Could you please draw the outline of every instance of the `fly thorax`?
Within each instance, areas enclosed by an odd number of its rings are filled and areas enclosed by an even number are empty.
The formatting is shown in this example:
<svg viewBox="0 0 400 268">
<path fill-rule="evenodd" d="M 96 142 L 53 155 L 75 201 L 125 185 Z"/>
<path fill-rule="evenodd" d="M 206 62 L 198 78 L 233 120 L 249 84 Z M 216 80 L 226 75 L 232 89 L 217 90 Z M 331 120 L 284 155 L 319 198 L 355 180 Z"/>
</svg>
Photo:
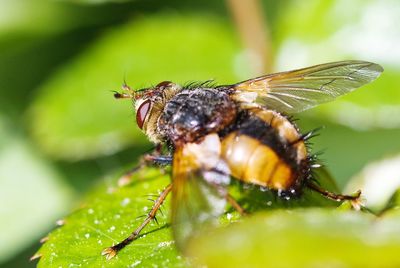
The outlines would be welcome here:
<svg viewBox="0 0 400 268">
<path fill-rule="evenodd" d="M 216 133 L 223 129 L 233 122 L 236 117 L 237 111 L 236 105 L 225 92 L 215 88 L 194 88 L 192 89 L 184 89 L 174 96 L 165 106 L 163 112 L 160 117 L 158 126 L 161 133 L 174 143 L 179 143 L 198 142 L 206 135 L 212 133 Z"/>
</svg>

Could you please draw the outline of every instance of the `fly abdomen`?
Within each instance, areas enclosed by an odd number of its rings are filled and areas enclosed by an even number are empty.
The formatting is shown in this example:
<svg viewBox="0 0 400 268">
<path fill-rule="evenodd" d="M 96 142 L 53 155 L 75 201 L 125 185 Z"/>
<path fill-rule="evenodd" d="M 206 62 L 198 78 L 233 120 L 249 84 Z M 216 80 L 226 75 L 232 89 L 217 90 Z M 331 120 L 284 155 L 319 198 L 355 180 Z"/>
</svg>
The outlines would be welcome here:
<svg viewBox="0 0 400 268">
<path fill-rule="evenodd" d="M 290 166 L 281 159 L 273 149 L 257 140 L 249 136 L 241 134 L 237 131 L 235 131 L 224 138 L 222 142 L 222 149 L 223 157 L 230 168 L 232 176 L 247 183 L 251 183 L 267 187 L 273 189 L 288 189 L 293 183 L 294 175 Z"/>
<path fill-rule="evenodd" d="M 302 181 L 307 177 L 306 171 L 308 170 L 307 152 L 303 141 L 295 126 L 286 118 L 272 111 L 258 109 L 241 116 L 237 125 L 238 127 L 225 134 L 221 140 L 221 152 L 223 158 L 229 166 L 232 176 L 246 183 L 250 183 L 262 186 L 279 191 L 295 191 L 299 189 Z"/>
</svg>

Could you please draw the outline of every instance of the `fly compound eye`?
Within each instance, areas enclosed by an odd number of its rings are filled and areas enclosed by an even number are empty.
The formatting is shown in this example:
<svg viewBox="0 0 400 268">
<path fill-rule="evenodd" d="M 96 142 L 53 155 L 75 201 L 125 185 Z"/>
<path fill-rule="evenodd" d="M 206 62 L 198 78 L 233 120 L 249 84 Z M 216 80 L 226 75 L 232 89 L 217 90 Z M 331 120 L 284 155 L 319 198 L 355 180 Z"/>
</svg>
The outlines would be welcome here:
<svg viewBox="0 0 400 268">
<path fill-rule="evenodd" d="M 143 127 L 143 125 L 147 115 L 148 115 L 149 112 L 151 107 L 151 101 L 149 100 L 145 100 L 140 106 L 137 111 L 136 118 L 137 124 L 141 130 Z"/>
<path fill-rule="evenodd" d="M 156 88 L 163 89 L 168 87 L 173 83 L 170 81 L 164 81 L 162 82 L 158 84 L 157 84 Z"/>
</svg>

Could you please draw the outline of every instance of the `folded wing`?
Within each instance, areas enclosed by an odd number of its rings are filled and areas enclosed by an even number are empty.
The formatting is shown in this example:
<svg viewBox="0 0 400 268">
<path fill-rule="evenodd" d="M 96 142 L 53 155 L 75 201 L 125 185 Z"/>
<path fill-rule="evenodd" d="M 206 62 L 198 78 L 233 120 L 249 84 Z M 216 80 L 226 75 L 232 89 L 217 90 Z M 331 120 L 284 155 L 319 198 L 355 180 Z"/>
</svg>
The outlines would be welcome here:
<svg viewBox="0 0 400 268">
<path fill-rule="evenodd" d="M 242 102 L 254 102 L 266 108 L 286 113 L 295 113 L 303 111 L 313 107 L 319 104 L 331 101 L 338 97 L 373 81 L 382 73 L 383 69 L 380 65 L 374 63 L 363 61 L 341 61 L 313 66 L 292 71 L 277 73 L 256 78 L 241 82 L 232 86 L 234 98 Z"/>
<path fill-rule="evenodd" d="M 218 218 L 225 210 L 227 189 L 225 188 L 229 183 L 230 178 L 227 166 L 220 158 L 220 144 L 218 134 L 209 134 L 200 144 L 190 143 L 176 147 L 174 154 L 172 177 L 173 181 L 172 196 L 172 220 L 174 237 L 178 248 L 184 250 L 186 244 L 190 238 L 201 233 L 201 231 L 210 224 L 216 222 Z"/>
</svg>

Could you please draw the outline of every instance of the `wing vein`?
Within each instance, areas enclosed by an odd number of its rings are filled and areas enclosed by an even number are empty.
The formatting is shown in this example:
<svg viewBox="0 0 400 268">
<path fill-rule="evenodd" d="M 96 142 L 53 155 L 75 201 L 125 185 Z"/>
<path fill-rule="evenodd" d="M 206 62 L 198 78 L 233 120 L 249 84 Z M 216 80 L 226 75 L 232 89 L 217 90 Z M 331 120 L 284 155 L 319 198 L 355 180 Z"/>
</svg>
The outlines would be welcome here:
<svg viewBox="0 0 400 268">
<path fill-rule="evenodd" d="M 262 106 L 282 112 L 287 113 L 296 113 L 313 107 L 319 104 L 334 100 L 336 98 L 373 81 L 379 76 L 383 69 L 380 65 L 374 63 L 363 61 L 342 61 L 338 62 L 328 63 L 291 71 L 272 74 L 251 79 L 241 82 L 231 86 L 234 91 L 234 95 L 240 102 L 254 102 Z M 246 92 L 257 93 L 257 98 L 251 98 L 241 95 Z"/>
</svg>

